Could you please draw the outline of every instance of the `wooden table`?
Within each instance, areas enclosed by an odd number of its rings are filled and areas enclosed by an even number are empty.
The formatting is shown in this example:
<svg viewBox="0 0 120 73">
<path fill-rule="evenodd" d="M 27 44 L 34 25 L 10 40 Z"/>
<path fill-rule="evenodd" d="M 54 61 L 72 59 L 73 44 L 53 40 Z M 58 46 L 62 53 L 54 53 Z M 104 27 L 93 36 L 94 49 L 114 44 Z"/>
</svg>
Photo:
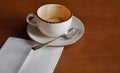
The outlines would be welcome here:
<svg viewBox="0 0 120 73">
<path fill-rule="evenodd" d="M 83 37 L 77 42 L 76 43 L 69 46 L 66 46 L 58 63 L 54 71 L 54 73 L 120 73 L 120 0 L 0 0 L 0 47 L 2 47 L 2 46 L 8 37 L 12 36 L 15 37 L 27 39 L 30 39 L 26 32 L 26 28 L 27 24 L 25 20 L 26 19 L 26 15 L 31 12 L 35 12 L 38 7 L 44 4 L 51 3 L 58 3 L 66 6 L 73 12 L 74 16 L 78 17 L 84 23 L 85 27 L 85 33 Z"/>
</svg>

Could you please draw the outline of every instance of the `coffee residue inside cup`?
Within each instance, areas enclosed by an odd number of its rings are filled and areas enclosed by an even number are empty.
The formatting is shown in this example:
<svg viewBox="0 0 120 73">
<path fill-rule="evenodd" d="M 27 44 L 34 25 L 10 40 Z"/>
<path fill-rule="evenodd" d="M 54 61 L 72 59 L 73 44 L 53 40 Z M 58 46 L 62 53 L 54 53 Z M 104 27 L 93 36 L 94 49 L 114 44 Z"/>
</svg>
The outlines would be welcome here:
<svg viewBox="0 0 120 73">
<path fill-rule="evenodd" d="M 55 18 L 49 18 L 47 19 L 46 20 L 46 21 L 53 22 L 61 22 L 62 20 Z"/>
</svg>

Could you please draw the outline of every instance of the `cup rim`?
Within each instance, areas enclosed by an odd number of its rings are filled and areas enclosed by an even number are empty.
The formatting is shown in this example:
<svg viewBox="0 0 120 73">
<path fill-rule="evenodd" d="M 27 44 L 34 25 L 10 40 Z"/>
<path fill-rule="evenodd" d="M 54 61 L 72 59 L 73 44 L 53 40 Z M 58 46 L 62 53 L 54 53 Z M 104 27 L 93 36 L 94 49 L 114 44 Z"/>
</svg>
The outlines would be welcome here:
<svg viewBox="0 0 120 73">
<path fill-rule="evenodd" d="M 41 9 L 41 7 L 46 5 L 50 5 L 50 4 L 46 4 L 41 6 L 37 9 L 36 15 L 39 19 L 47 23 L 53 24 L 66 22 L 67 21 L 72 18 L 73 15 L 70 9 L 69 9 L 65 6 L 60 4 L 54 4 L 55 5 L 59 5 L 63 6 L 68 9 L 70 13 L 69 19 L 68 17 L 66 20 L 58 22 L 52 22 L 45 20 L 38 16 L 38 11 L 40 7 Z M 51 5 L 52 5 L 52 4 L 51 4 Z"/>
</svg>

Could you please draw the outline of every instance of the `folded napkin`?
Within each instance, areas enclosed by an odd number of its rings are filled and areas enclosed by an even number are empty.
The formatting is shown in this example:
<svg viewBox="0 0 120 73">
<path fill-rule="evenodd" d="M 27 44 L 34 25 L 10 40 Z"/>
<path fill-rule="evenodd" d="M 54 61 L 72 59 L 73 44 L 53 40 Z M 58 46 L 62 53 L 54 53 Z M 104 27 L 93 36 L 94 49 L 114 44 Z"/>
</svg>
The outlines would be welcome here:
<svg viewBox="0 0 120 73">
<path fill-rule="evenodd" d="M 36 51 L 31 50 L 31 46 L 33 45 L 30 41 L 23 39 L 11 37 L 10 38 L 9 37 L 3 46 L 0 51 L 0 73 L 53 73 L 55 67 L 59 59 L 64 47 L 45 47 L 40 49 Z"/>
</svg>

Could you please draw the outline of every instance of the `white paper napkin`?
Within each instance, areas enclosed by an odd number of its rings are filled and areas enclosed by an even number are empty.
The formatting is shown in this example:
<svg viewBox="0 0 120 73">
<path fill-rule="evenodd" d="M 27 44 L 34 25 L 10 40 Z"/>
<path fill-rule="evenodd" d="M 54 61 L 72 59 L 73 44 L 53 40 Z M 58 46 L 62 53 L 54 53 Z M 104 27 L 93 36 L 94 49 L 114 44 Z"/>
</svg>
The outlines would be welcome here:
<svg viewBox="0 0 120 73">
<path fill-rule="evenodd" d="M 64 47 L 48 47 L 42 48 L 36 51 L 31 50 L 32 43 L 31 45 L 30 41 L 22 39 L 11 37 L 9 38 L 8 39 L 3 46 L 0 51 L 0 73 L 51 73 L 53 72 L 56 65 L 59 59 Z"/>
</svg>

